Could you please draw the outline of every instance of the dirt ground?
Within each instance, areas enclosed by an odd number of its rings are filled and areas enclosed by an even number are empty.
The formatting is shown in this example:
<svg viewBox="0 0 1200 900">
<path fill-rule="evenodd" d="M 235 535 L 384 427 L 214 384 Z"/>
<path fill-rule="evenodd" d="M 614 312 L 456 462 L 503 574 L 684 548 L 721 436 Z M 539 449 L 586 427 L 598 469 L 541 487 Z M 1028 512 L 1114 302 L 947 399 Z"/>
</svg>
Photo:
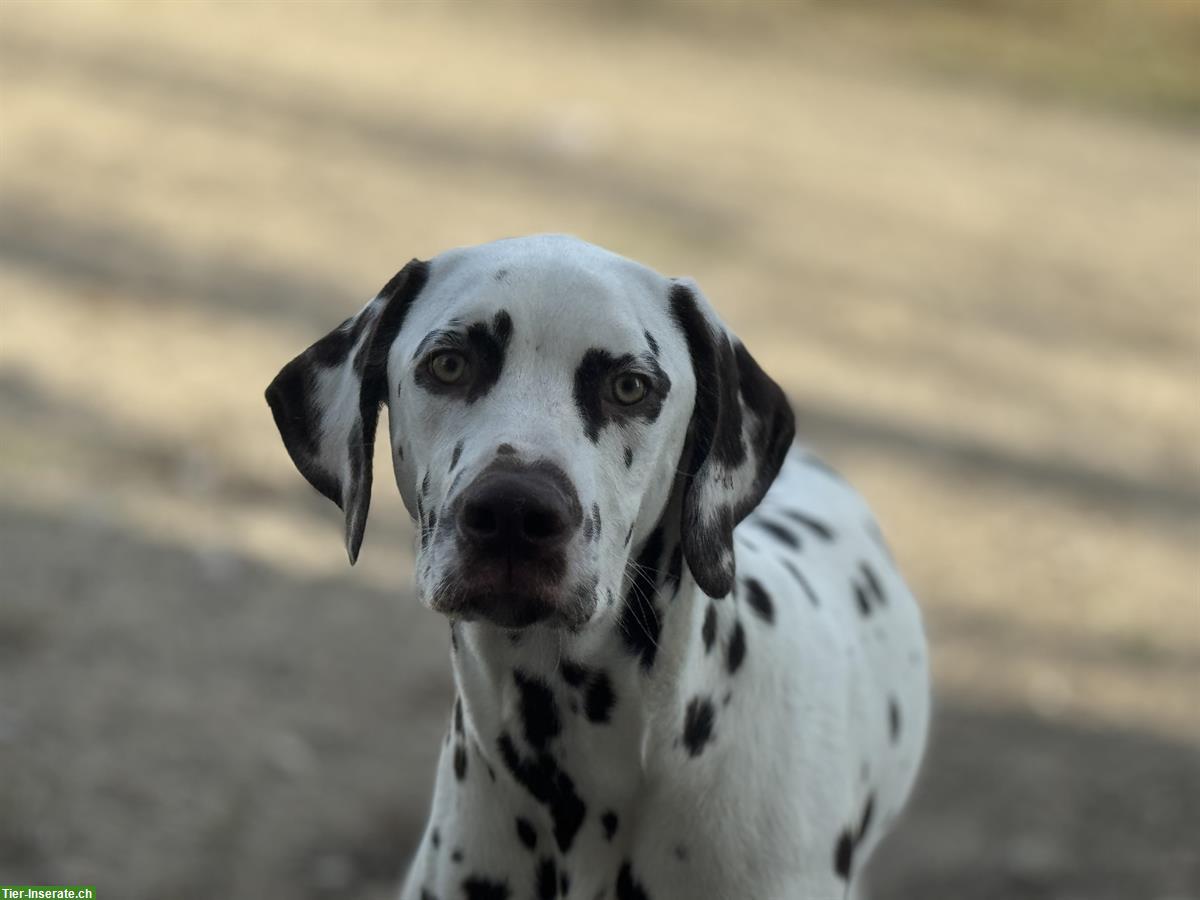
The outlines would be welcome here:
<svg viewBox="0 0 1200 900">
<path fill-rule="evenodd" d="M 938 696 L 935 735 L 916 802 L 873 866 L 873 897 L 886 898 L 1200 899 L 1200 477 L 1200 219 L 1200 136 L 1185 123 L 1015 94 L 998 82 L 942 76 L 883 52 L 867 24 L 814 15 L 790 30 L 681 29 L 654 18 L 608 18 L 535 6 L 3 4 L 0 17 L 0 883 L 94 883 L 107 898 L 388 897 L 423 821 L 450 690 L 445 626 L 410 597 L 411 528 L 382 478 L 359 566 L 347 568 L 337 513 L 291 469 L 261 395 L 280 364 L 366 301 L 408 258 L 511 233 L 569 231 L 700 283 L 796 404 L 800 431 L 869 496 L 928 616 Z"/>
</svg>

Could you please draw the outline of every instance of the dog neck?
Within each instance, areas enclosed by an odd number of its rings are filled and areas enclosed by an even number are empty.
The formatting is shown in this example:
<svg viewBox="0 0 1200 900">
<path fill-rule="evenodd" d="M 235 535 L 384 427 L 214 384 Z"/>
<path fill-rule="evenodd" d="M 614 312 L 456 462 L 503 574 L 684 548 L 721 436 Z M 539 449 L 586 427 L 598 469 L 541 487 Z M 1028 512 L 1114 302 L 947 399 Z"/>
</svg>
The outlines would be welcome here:
<svg viewBox="0 0 1200 900">
<path fill-rule="evenodd" d="M 622 594 L 607 617 L 576 633 L 540 626 L 514 632 L 481 622 L 452 623 L 452 661 L 458 693 L 454 718 L 455 740 L 473 746 L 502 783 L 508 781 L 532 794 L 538 789 L 528 783 L 531 772 L 560 767 L 586 796 L 603 796 L 616 806 L 631 804 L 656 776 L 650 761 L 670 758 L 668 754 L 655 752 L 660 742 L 674 739 L 678 715 L 686 699 L 678 695 L 699 640 L 704 601 L 678 552 L 678 527 L 655 529 L 634 555 L 638 564 L 627 567 Z"/>
</svg>

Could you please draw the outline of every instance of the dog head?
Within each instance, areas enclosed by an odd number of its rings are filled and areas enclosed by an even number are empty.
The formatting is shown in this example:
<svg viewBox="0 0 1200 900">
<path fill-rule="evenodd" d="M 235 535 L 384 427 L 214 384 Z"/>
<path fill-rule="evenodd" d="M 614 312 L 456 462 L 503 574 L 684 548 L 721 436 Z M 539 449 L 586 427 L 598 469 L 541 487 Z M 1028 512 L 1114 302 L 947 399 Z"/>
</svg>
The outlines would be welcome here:
<svg viewBox="0 0 1200 900">
<path fill-rule="evenodd" d="M 585 242 L 562 236 L 534 236 L 450 251 L 427 262 L 412 260 L 359 312 L 286 365 L 267 389 L 267 399 L 290 457 L 311 484 L 343 509 L 350 562 L 358 557 L 370 503 L 373 449 L 380 406 L 387 405 L 394 474 L 406 507 L 418 525 L 417 584 L 423 603 L 452 617 L 485 619 L 507 628 L 543 623 L 577 629 L 605 615 L 631 567 L 646 566 L 645 547 L 660 535 L 664 515 L 676 515 L 682 557 L 700 588 L 713 597 L 728 594 L 734 580 L 733 527 L 758 503 L 778 471 L 793 435 L 793 419 L 786 397 L 721 323 L 694 283 L 672 279 Z"/>
</svg>

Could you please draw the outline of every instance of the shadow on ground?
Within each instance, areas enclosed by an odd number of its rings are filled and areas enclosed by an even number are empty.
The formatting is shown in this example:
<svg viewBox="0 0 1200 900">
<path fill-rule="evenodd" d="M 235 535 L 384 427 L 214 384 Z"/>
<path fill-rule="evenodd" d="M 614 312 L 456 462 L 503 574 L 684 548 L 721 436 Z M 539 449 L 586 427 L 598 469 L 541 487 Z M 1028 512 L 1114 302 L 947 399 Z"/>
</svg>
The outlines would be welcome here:
<svg viewBox="0 0 1200 900">
<path fill-rule="evenodd" d="M 216 559 L 130 533 L 92 512 L 88 521 L 5 509 L 0 514 L 10 602 L 0 608 L 0 678 L 10 687 L 0 708 L 0 809 L 0 870 L 13 882 L 87 882 L 131 900 L 158 897 L 382 897 L 394 885 L 423 821 L 450 693 L 443 624 L 404 595 L 364 590 L 350 579 L 300 580 L 235 556 Z M 1137 732 L 1086 728 L 1019 714 L 967 708 L 948 697 L 941 706 L 917 802 L 880 854 L 873 881 L 876 897 L 1111 898 L 1183 896 L 1200 884 L 1200 864 L 1194 851 L 1200 761 L 1194 748 Z"/>
</svg>

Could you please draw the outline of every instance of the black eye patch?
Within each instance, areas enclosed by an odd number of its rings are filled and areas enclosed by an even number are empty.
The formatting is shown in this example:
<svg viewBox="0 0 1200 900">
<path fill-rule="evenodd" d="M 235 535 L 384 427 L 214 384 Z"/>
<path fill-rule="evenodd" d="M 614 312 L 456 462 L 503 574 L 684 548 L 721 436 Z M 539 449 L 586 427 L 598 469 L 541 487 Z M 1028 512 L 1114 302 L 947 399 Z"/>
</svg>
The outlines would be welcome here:
<svg viewBox="0 0 1200 900">
<path fill-rule="evenodd" d="M 491 322 L 474 322 L 465 331 L 438 329 L 425 335 L 413 356 L 417 363 L 414 375 L 416 383 L 432 393 L 462 397 L 468 404 L 485 397 L 499 379 L 503 369 L 507 348 L 513 332 L 513 324 L 510 316 L 504 309 L 496 313 Z M 463 352 L 470 370 L 460 383 L 447 384 L 434 377 L 428 370 L 425 361 L 432 355 L 445 350 Z"/>
<path fill-rule="evenodd" d="M 656 420 L 671 386 L 669 378 L 653 357 L 626 354 L 615 356 L 600 348 L 592 348 L 585 352 L 574 376 L 574 398 L 584 423 L 585 431 L 591 441 L 596 442 L 603 427 L 611 422 L 624 422 L 634 418 L 652 422 Z M 637 403 L 627 406 L 616 404 L 608 397 L 608 386 L 615 375 L 624 372 L 634 372 L 646 378 L 648 385 L 647 395 Z"/>
</svg>

